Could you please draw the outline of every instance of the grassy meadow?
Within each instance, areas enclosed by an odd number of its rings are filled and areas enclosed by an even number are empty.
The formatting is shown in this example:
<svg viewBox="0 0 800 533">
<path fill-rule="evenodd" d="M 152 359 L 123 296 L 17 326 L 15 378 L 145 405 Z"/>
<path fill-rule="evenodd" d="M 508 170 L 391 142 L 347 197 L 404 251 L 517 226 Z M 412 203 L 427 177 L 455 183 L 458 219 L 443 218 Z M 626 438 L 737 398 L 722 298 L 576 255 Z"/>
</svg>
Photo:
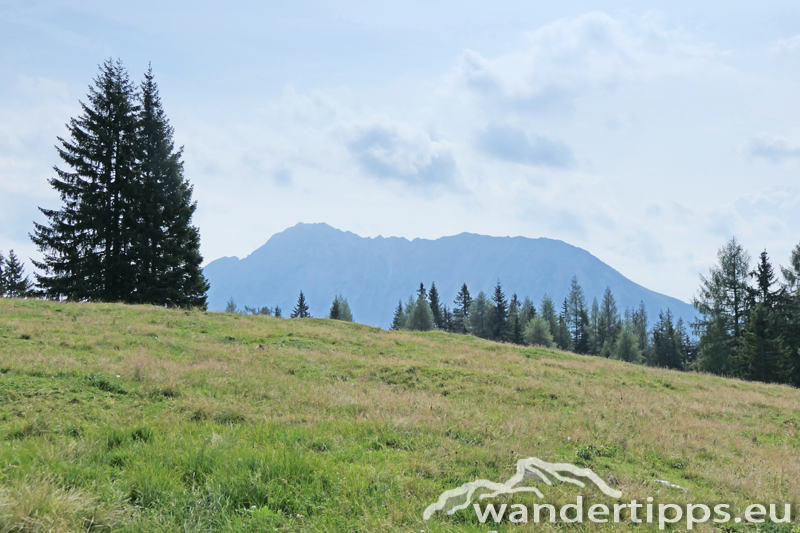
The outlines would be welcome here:
<svg viewBox="0 0 800 533">
<path fill-rule="evenodd" d="M 0 531 L 142 531 L 453 532 L 658 529 L 625 525 L 481 525 L 471 509 L 423 522 L 422 511 L 444 491 L 478 478 L 504 482 L 514 474 L 516 461 L 531 456 L 588 467 L 624 494 L 623 500 L 654 498 L 656 502 L 730 503 L 735 513 L 751 503 L 800 503 L 800 390 L 651 368 L 538 348 L 524 348 L 439 332 L 392 332 L 360 325 L 319 319 L 291 320 L 110 304 L 76 304 L 0 299 Z M 578 489 L 566 484 L 542 488 L 549 503 L 571 502 L 578 493 L 593 503 L 610 501 L 594 488 Z M 800 531 L 795 523 L 760 531 Z M 688 493 L 657 482 L 662 479 L 688 489 Z M 517 496 L 512 503 L 533 503 L 534 498 Z"/>
</svg>

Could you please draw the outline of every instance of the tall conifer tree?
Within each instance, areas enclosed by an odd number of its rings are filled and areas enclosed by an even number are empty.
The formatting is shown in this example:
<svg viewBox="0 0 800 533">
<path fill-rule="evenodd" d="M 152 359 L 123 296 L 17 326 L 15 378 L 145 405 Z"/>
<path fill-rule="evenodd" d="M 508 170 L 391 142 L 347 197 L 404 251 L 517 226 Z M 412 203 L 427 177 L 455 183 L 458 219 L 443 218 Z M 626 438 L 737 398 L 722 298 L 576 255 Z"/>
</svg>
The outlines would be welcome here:
<svg viewBox="0 0 800 533">
<path fill-rule="evenodd" d="M 5 262 L 0 278 L 0 295 L 4 295 L 8 297 L 22 298 L 30 295 L 32 284 L 27 276 L 24 276 L 24 269 L 23 265 L 18 259 L 13 250 L 10 250 L 8 259 Z"/>
<path fill-rule="evenodd" d="M 434 282 L 432 282 L 430 290 L 428 294 L 430 308 L 433 315 L 434 324 L 437 329 L 444 329 L 441 304 L 439 300 L 439 296 Z"/>
<path fill-rule="evenodd" d="M 302 290 L 301 290 L 299 295 L 297 304 L 291 313 L 290 318 L 309 318 L 311 317 L 307 303 Z"/>
<path fill-rule="evenodd" d="M 456 297 L 454 304 L 453 316 L 454 330 L 455 332 L 464 334 L 468 333 L 469 327 L 469 311 L 472 300 L 466 284 L 464 283 Z"/>
<path fill-rule="evenodd" d="M 174 130 L 170 125 L 163 109 L 152 69 L 148 69 L 140 89 L 140 106 L 138 138 L 140 160 L 137 202 L 137 225 L 133 239 L 133 252 L 136 274 L 135 301 L 159 305 L 204 307 L 208 285 L 201 270 L 202 257 L 199 251 L 200 239 L 198 229 L 190 224 L 197 204 L 192 201 L 192 187 L 183 176 L 182 149 L 175 150 L 173 138 Z"/>
<path fill-rule="evenodd" d="M 55 168 L 56 176 L 49 181 L 65 203 L 61 210 L 39 209 L 49 220 L 49 224 L 36 223 L 32 239 L 44 256 L 42 261 L 33 263 L 45 273 L 35 275 L 45 296 L 75 300 L 125 301 L 134 291 L 135 273 L 130 237 L 139 222 L 131 199 L 137 186 L 137 151 L 138 107 L 134 98 L 134 87 L 121 63 L 108 60 L 102 66 L 89 92 L 87 103 L 81 102 L 82 114 L 68 123 L 69 139 L 59 139 L 58 155 L 69 169 Z"/>
<path fill-rule="evenodd" d="M 508 304 L 503 291 L 499 279 L 493 292 L 492 299 L 493 306 L 490 318 L 491 330 L 492 339 L 499 341 L 507 341 L 509 336 L 508 313 Z"/>
</svg>

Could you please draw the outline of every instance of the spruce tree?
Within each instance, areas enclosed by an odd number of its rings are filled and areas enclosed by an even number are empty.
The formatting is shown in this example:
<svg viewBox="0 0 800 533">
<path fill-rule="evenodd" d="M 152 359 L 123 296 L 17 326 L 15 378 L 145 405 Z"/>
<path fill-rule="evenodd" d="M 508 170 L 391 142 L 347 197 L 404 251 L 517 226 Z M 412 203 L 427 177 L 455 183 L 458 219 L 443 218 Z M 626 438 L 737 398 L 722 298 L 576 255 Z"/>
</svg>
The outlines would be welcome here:
<svg viewBox="0 0 800 533">
<path fill-rule="evenodd" d="M 732 373 L 744 379 L 753 380 L 770 383 L 787 383 L 792 381 L 791 370 L 791 355 L 790 350 L 786 345 L 782 336 L 778 334 L 775 316 L 771 313 L 767 304 L 759 302 L 752 311 L 750 318 L 746 326 L 741 342 L 734 351 L 730 364 Z"/>
<path fill-rule="evenodd" d="M 56 176 L 49 181 L 64 203 L 61 210 L 39 209 L 49 220 L 49 224 L 36 223 L 32 240 L 43 255 L 42 261 L 33 264 L 45 273 L 35 275 L 45 297 L 78 300 L 126 301 L 134 292 L 136 276 L 131 236 L 138 226 L 138 214 L 132 198 L 137 187 L 138 155 L 137 141 L 139 108 L 134 99 L 134 87 L 120 62 L 108 60 L 102 66 L 88 95 L 88 103 L 81 102 L 82 114 L 67 124 L 69 139 L 59 138 L 58 154 L 69 170 L 55 168 Z"/>
<path fill-rule="evenodd" d="M 434 282 L 432 282 L 430 290 L 428 294 L 430 308 L 433 315 L 434 324 L 437 329 L 444 329 L 441 304 L 439 300 L 439 296 Z"/>
<path fill-rule="evenodd" d="M 453 314 L 445 303 L 442 307 L 442 329 L 447 332 L 454 333 Z"/>
<path fill-rule="evenodd" d="M 558 347 L 564 350 L 572 350 L 573 348 L 571 330 L 570 332 L 569 306 L 568 299 L 565 298 L 562 305 L 562 310 L 558 317 L 558 323 L 554 339 Z"/>
<path fill-rule="evenodd" d="M 573 276 L 571 282 L 570 291 L 567 300 L 568 304 L 565 311 L 565 319 L 568 323 L 572 342 L 575 352 L 583 354 L 588 353 L 589 349 L 589 333 L 588 329 L 589 323 L 585 297 L 582 289 L 578 281 L 577 276 Z"/>
<path fill-rule="evenodd" d="M 427 298 L 427 292 L 424 286 L 424 282 L 423 284 L 421 281 L 419 289 L 417 290 L 418 298 L 428 299 Z"/>
<path fill-rule="evenodd" d="M 601 352 L 602 345 L 598 344 L 599 334 L 599 305 L 597 299 L 593 298 L 591 309 L 589 316 L 589 326 L 591 342 L 590 351 L 593 355 L 597 355 Z"/>
<path fill-rule="evenodd" d="M 406 318 L 403 307 L 402 301 L 399 301 L 398 306 L 395 311 L 391 328 L 389 328 L 396 331 L 400 330 L 405 329 L 406 323 Z"/>
<path fill-rule="evenodd" d="M 434 328 L 433 315 L 429 304 L 421 292 L 407 320 L 407 328 L 413 331 L 428 331 Z"/>
<path fill-rule="evenodd" d="M 151 68 L 140 87 L 140 108 L 137 139 L 140 159 L 138 171 L 139 177 L 136 197 L 137 225 L 134 229 L 132 253 L 136 266 L 136 283 L 133 301 L 158 305 L 186 307 L 205 307 L 208 284 L 202 273 L 199 231 L 190 224 L 197 205 L 192 200 L 192 187 L 183 176 L 182 149 L 175 150 L 173 138 L 174 131 L 167 120 Z"/>
<path fill-rule="evenodd" d="M 455 332 L 464 334 L 468 333 L 469 327 L 469 311 L 472 300 L 466 284 L 464 283 L 461 288 L 454 301 L 453 320 L 454 324 L 453 327 Z"/>
<path fill-rule="evenodd" d="M 492 333 L 491 322 L 491 306 L 489 301 L 484 292 L 480 290 L 476 298 L 471 301 L 468 318 L 469 322 L 469 331 L 471 334 L 481 338 L 491 338 Z"/>
<path fill-rule="evenodd" d="M 310 318 L 309 308 L 307 304 L 302 290 L 301 289 L 299 296 L 297 304 L 291 313 L 290 318 Z"/>
<path fill-rule="evenodd" d="M 748 316 L 751 299 L 751 292 L 748 281 L 750 269 L 750 256 L 733 237 L 725 246 L 718 250 L 718 265 L 712 266 L 708 277 L 701 276 L 701 286 L 698 294 L 693 300 L 693 304 L 701 315 L 695 326 L 699 336 L 698 346 L 699 350 L 696 366 L 700 370 L 717 374 L 729 374 L 731 370 L 730 359 L 733 352 L 740 342 Z"/>
<path fill-rule="evenodd" d="M 510 342 L 520 345 L 525 344 L 523 333 L 523 324 L 520 316 L 521 304 L 515 292 L 509 304 L 508 316 L 509 330 L 509 338 Z"/>
<path fill-rule="evenodd" d="M 682 340 L 680 335 L 675 329 L 673 322 L 673 315 L 668 308 L 666 312 L 660 312 L 658 320 L 654 327 L 652 333 L 653 345 L 653 366 L 675 369 L 684 369 L 684 354 L 682 350 Z"/>
<path fill-rule="evenodd" d="M 626 322 L 623 326 L 620 333 L 616 339 L 614 353 L 611 358 L 623 361 L 634 363 L 643 363 L 643 356 L 639 347 L 636 333 L 634 332 L 630 322 Z"/>
<path fill-rule="evenodd" d="M 601 354 L 609 355 L 616 341 L 616 338 L 621 328 L 621 320 L 616 302 L 610 287 L 606 287 L 600 307 L 598 315 L 597 326 L 597 338 L 596 343 L 600 346 Z"/>
<path fill-rule="evenodd" d="M 536 310 L 530 298 L 526 296 L 521 306 L 520 313 L 520 318 L 523 325 L 523 329 L 536 315 Z"/>
<path fill-rule="evenodd" d="M 550 333 L 551 333 L 557 342 L 558 319 L 554 304 L 551 298 L 546 293 L 542 299 L 540 306 L 540 315 L 548 324 Z"/>
<path fill-rule="evenodd" d="M 138 94 L 121 62 L 108 60 L 102 65 L 79 117 L 69 120 L 69 139 L 59 138 L 58 155 L 66 166 L 55 169 L 56 176 L 49 181 L 64 203 L 60 210 L 39 208 L 48 219 L 46 224 L 35 223 L 32 239 L 43 255 L 42 261 L 33 263 L 44 273 L 35 275 L 44 296 L 58 299 L 147 303 L 166 306 L 204 306 L 208 287 L 200 269 L 199 234 L 190 222 L 196 207 L 191 199 L 192 188 L 184 178 L 180 150 L 175 151 L 170 127 L 162 108 L 152 73 L 148 72 Z"/>
<path fill-rule="evenodd" d="M 507 341 L 509 336 L 508 311 L 508 305 L 499 279 L 493 292 L 492 300 L 493 308 L 490 316 L 491 332 L 491 338 L 498 341 Z"/>
<path fill-rule="evenodd" d="M 333 301 L 330 309 L 328 319 L 339 320 L 341 316 L 341 310 L 339 300 L 337 295 Z"/>
<path fill-rule="evenodd" d="M 21 298 L 29 296 L 32 288 L 32 284 L 27 276 L 23 277 L 24 271 L 23 265 L 18 259 L 13 250 L 10 250 L 8 259 L 6 259 L 0 280 L 0 286 L 2 286 L 2 291 L 6 297 Z"/>
</svg>

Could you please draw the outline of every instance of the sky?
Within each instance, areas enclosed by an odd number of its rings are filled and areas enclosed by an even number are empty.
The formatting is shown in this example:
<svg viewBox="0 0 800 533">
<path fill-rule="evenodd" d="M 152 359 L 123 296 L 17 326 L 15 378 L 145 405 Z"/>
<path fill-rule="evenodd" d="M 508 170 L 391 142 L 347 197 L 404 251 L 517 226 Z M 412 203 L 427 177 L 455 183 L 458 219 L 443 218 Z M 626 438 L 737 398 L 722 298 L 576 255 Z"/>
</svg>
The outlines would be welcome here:
<svg viewBox="0 0 800 533">
<path fill-rule="evenodd" d="M 60 162 L 55 147 L 70 117 L 76 117 L 101 62 L 118 57 L 137 81 L 151 64 L 178 144 L 184 146 L 185 175 L 193 185 L 204 259 L 248 255 L 274 234 L 300 222 L 323 222 L 359 235 L 433 238 L 467 232 L 499 236 L 549 237 L 584 248 L 634 281 L 656 291 L 689 301 L 722 245 L 734 235 L 755 258 L 765 248 L 775 264 L 786 264 L 800 237 L 800 6 L 790 1 L 732 2 L 520 1 L 321 1 L 78 1 L 0 0 L 0 251 L 14 250 L 24 259 L 40 257 L 28 237 L 34 221 L 45 222 L 37 207 L 58 208 L 61 201 L 47 182 Z"/>
</svg>

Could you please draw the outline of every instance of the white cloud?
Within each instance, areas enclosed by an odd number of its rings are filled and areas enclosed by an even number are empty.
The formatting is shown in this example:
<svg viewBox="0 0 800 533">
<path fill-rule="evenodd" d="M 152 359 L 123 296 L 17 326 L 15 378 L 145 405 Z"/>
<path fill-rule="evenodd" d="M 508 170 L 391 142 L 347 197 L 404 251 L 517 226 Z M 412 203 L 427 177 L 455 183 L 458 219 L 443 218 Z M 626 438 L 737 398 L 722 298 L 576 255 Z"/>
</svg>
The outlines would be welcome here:
<svg viewBox="0 0 800 533">
<path fill-rule="evenodd" d="M 777 41 L 774 46 L 769 49 L 771 53 L 779 55 L 792 55 L 800 52 L 800 35 L 796 35 L 789 38 Z"/>
<path fill-rule="evenodd" d="M 713 47 L 694 43 L 679 31 L 665 29 L 657 18 L 649 16 L 627 19 L 616 19 L 605 13 L 594 12 L 570 19 L 563 19 L 546 25 L 527 35 L 524 48 L 493 58 L 487 58 L 473 50 L 465 51 L 451 77 L 451 81 L 487 98 L 503 100 L 516 106 L 535 109 L 556 106 L 591 87 L 611 86 L 627 80 L 706 72 L 711 68 L 718 68 L 717 57 L 718 53 Z"/>
<path fill-rule="evenodd" d="M 445 141 L 435 140 L 425 131 L 387 121 L 374 121 L 351 125 L 347 146 L 353 157 L 367 174 L 380 179 L 396 179 L 412 184 L 438 184 L 451 182 L 455 177 L 457 168 L 451 146 Z"/>
<path fill-rule="evenodd" d="M 537 165 L 561 168 L 569 167 L 574 163 L 574 158 L 571 148 L 563 142 L 538 134 L 530 135 L 520 128 L 508 125 L 492 124 L 478 136 L 478 145 L 484 152 L 493 157 L 503 160 L 528 165 Z"/>
<path fill-rule="evenodd" d="M 766 134 L 762 134 L 751 139 L 740 146 L 740 152 L 752 157 L 760 157 L 776 163 L 789 159 L 795 159 L 800 158 L 800 142 L 795 142 L 782 136 Z"/>
</svg>

